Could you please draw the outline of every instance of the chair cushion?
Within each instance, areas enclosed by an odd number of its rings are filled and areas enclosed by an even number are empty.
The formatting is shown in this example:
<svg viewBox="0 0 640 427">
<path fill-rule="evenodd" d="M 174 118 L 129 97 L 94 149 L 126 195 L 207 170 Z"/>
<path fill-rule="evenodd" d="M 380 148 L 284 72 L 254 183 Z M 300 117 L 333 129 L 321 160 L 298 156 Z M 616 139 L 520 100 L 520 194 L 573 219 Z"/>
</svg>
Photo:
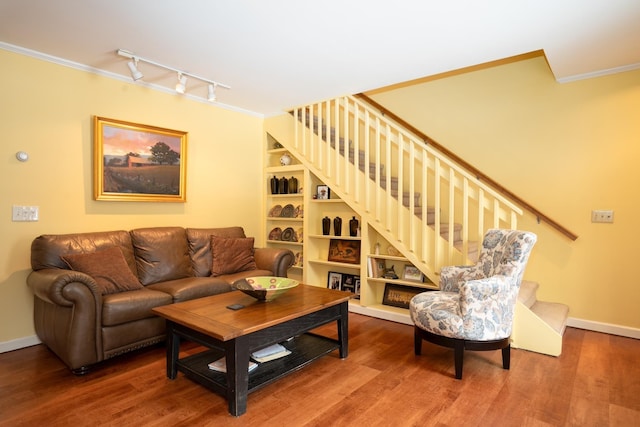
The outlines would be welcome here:
<svg viewBox="0 0 640 427">
<path fill-rule="evenodd" d="M 216 276 L 244 271 L 258 269 L 254 257 L 254 238 L 228 238 L 213 236 L 211 237 L 212 257 L 213 261 L 212 268 L 212 276 Z"/>
<path fill-rule="evenodd" d="M 115 246 L 91 253 L 73 254 L 68 254 L 61 256 L 62 260 L 73 270 L 82 272 L 92 277 L 96 282 L 103 295 L 144 288 L 138 279 L 132 272 L 127 264 L 121 249 Z"/>
<path fill-rule="evenodd" d="M 463 320 L 459 312 L 459 294 L 455 292 L 432 291 L 418 294 L 413 297 L 410 302 L 410 315 L 413 322 L 416 326 L 424 330 L 435 334 L 453 338 L 457 338 L 466 339 L 463 324 Z"/>
</svg>

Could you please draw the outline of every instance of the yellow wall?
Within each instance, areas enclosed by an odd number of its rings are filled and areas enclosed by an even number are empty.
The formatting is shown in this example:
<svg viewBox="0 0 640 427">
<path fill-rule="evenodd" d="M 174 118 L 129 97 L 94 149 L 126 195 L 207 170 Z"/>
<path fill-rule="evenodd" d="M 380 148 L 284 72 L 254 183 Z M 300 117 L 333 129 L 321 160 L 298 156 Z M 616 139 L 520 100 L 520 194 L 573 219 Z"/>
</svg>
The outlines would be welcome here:
<svg viewBox="0 0 640 427">
<path fill-rule="evenodd" d="M 538 225 L 530 214 L 520 221 L 519 228 L 535 231 L 539 237 L 524 278 L 540 282 L 539 299 L 564 303 L 570 306 L 570 317 L 640 329 L 640 285 L 634 266 L 638 259 L 637 239 L 640 235 L 640 191 L 636 188 L 640 183 L 640 70 L 563 84 L 555 82 L 543 56 L 531 59 L 371 93 L 372 98 L 428 135 L 579 236 L 576 241 L 571 241 L 545 224 Z M 591 224 L 590 217 L 592 209 L 613 209 L 616 221 L 612 224 Z"/>
<path fill-rule="evenodd" d="M 42 233 L 61 233 L 167 225 L 202 226 L 240 225 L 262 245 L 261 231 L 263 118 L 233 111 L 0 50 L 0 115 L 2 158 L 0 177 L 0 343 L 33 335 L 32 297 L 24 281 L 30 271 L 29 248 L 32 239 Z M 640 235 L 640 203 L 635 185 L 640 182 L 640 127 L 637 117 L 640 106 L 640 70 L 566 84 L 557 84 L 542 57 L 376 93 L 372 97 L 580 236 L 574 243 L 528 215 L 519 225 L 540 235 L 525 277 L 540 282 L 539 299 L 567 303 L 574 318 L 640 328 L 640 290 L 634 272 L 636 237 Z M 92 200 L 92 115 L 188 131 L 187 203 L 96 202 Z M 27 223 L 11 222 L 11 205 L 39 205 L 40 221 Z M 615 224 L 591 224 L 591 209 L 615 209 Z M 15 160 L 15 152 L 25 150 L 32 157 L 25 164 Z"/>
<path fill-rule="evenodd" d="M 260 116 L 232 111 L 143 87 L 0 50 L 0 132 L 2 152 L 0 174 L 0 343 L 34 335 L 32 316 L 32 296 L 25 281 L 30 269 L 30 245 L 33 238 L 43 233 L 67 233 L 171 225 L 202 227 L 241 225 L 248 236 L 254 236 L 261 244 L 262 162 L 263 120 Z M 95 115 L 188 132 L 186 203 L 98 202 L 92 199 L 92 119 Z M 36 205 L 40 207 L 40 220 L 36 222 L 11 222 L 11 205 Z M 31 159 L 24 164 L 16 160 L 15 153 L 21 150 L 27 151 Z"/>
</svg>

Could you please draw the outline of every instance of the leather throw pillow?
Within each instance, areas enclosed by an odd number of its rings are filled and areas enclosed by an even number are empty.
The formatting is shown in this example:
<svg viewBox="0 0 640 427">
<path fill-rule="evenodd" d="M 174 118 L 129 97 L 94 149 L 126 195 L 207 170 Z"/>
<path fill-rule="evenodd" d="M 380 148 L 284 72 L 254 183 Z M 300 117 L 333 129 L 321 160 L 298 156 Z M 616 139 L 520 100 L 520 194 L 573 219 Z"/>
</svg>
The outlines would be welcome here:
<svg viewBox="0 0 640 427">
<path fill-rule="evenodd" d="M 212 265 L 212 276 L 216 276 L 244 271 L 257 269 L 254 256 L 254 238 L 228 238 L 213 236 L 211 238 L 211 246 L 213 262 Z"/>
<path fill-rule="evenodd" d="M 143 289 L 143 286 L 138 279 L 131 271 L 120 248 L 115 246 L 106 249 L 97 251 L 93 253 L 75 254 L 69 254 L 61 256 L 62 260 L 73 270 L 82 272 L 90 276 L 95 280 L 103 295 L 125 291 Z"/>
</svg>

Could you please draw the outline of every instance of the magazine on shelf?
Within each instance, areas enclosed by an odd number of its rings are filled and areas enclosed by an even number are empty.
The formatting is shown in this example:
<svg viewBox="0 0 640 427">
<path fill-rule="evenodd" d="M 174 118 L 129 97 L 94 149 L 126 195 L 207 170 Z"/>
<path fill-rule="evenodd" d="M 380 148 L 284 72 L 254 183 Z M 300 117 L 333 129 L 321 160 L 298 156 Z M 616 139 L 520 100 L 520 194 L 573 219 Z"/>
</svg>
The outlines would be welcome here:
<svg viewBox="0 0 640 427">
<path fill-rule="evenodd" d="M 213 370 L 218 372 L 225 373 L 227 372 L 226 365 L 226 358 L 224 357 L 208 364 L 209 369 Z M 250 372 L 254 370 L 254 369 L 258 367 L 258 364 L 252 361 L 249 361 L 248 370 L 248 372 Z"/>
<path fill-rule="evenodd" d="M 291 354 L 291 351 L 290 351 L 280 344 L 275 344 L 259 350 L 251 354 L 252 359 L 256 361 L 261 363 L 277 359 Z"/>
</svg>

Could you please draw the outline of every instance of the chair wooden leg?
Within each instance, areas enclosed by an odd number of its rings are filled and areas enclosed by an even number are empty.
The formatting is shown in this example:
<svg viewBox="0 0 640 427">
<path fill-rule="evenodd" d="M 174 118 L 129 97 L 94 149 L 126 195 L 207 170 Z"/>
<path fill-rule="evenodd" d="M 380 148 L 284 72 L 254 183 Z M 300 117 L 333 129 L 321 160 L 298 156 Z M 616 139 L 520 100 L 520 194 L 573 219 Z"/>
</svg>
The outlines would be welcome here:
<svg viewBox="0 0 640 427">
<path fill-rule="evenodd" d="M 510 369 L 510 344 L 506 347 L 502 348 L 502 349 L 503 369 L 508 370 Z"/>
<path fill-rule="evenodd" d="M 463 361 L 465 345 L 463 340 L 458 340 L 455 342 L 454 351 L 455 379 L 462 379 Z"/>
<path fill-rule="evenodd" d="M 422 336 L 418 327 L 414 326 L 414 349 L 415 355 L 421 355 L 422 341 Z"/>
</svg>

